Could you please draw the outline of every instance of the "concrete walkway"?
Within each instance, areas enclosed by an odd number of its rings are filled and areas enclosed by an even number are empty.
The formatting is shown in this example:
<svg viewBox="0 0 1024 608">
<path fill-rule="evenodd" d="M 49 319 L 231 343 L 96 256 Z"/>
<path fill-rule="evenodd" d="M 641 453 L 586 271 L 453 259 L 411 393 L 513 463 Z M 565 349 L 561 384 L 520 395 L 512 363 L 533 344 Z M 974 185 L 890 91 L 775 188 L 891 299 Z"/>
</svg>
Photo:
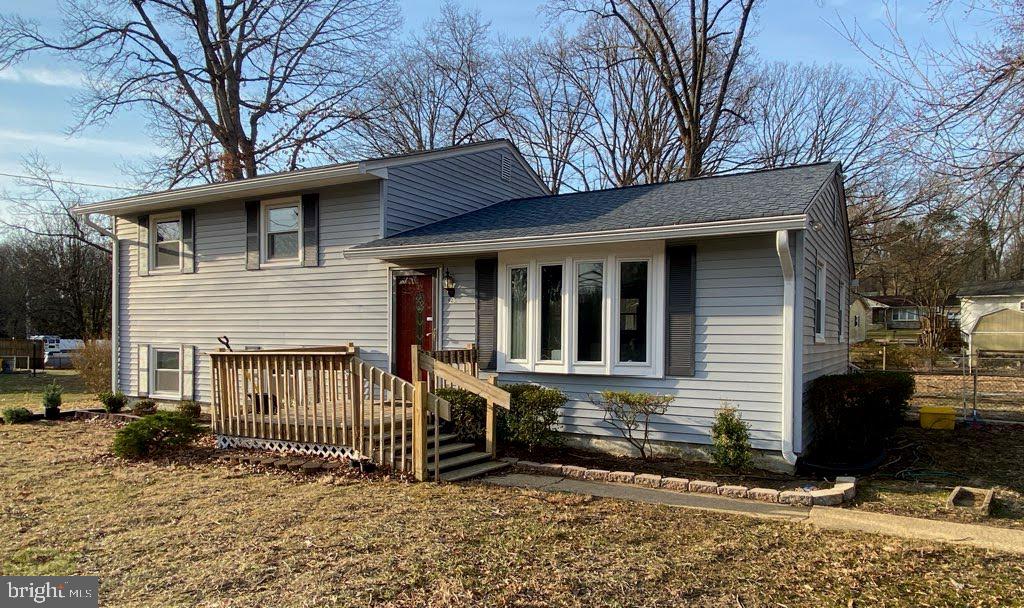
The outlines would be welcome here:
<svg viewBox="0 0 1024 608">
<path fill-rule="evenodd" d="M 1024 554 L 1024 530 L 914 518 L 835 507 L 807 507 L 738 499 L 706 494 L 686 493 L 605 482 L 580 480 L 561 477 L 519 473 L 481 479 L 485 483 L 500 486 L 566 492 L 680 507 L 810 524 L 819 528 L 873 533 L 911 539 L 944 542 L 1013 553 Z"/>
</svg>

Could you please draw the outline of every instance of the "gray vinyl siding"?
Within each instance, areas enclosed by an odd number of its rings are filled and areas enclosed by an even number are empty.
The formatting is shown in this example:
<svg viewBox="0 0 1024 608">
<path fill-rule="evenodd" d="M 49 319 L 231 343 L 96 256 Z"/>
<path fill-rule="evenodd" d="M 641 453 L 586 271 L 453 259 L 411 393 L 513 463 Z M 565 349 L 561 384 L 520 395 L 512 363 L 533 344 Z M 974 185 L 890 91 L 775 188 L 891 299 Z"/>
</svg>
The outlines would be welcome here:
<svg viewBox="0 0 1024 608">
<path fill-rule="evenodd" d="M 841 191 L 841 180 L 838 174 L 829 181 L 807 211 L 810 218 L 821 226 L 820 230 L 804 230 L 802 253 L 803 261 L 803 385 L 805 390 L 811 381 L 822 375 L 847 372 L 849 365 L 849 332 L 845 331 L 840 342 L 839 335 L 839 311 L 848 320 L 851 275 L 850 268 L 848 221 Z M 816 342 L 814 327 L 815 271 L 820 260 L 826 264 L 826 292 L 824 314 L 824 342 Z M 812 431 L 808 407 L 803 408 L 803 420 L 797 422 L 802 431 L 803 446 L 796 445 L 798 452 L 810 442 Z M 846 282 L 847 301 L 844 305 L 839 302 L 840 281 Z"/>
<path fill-rule="evenodd" d="M 385 190 L 385 209 L 384 236 L 391 236 L 397 233 L 468 212 L 504 200 L 547 194 L 534 179 L 529 168 L 523 165 L 511 151 L 491 149 L 412 164 L 389 167 Z M 501 155 L 508 156 L 511 164 L 511 179 L 507 182 L 501 179 Z"/>
<path fill-rule="evenodd" d="M 738 408 L 742 418 L 750 424 L 753 447 L 777 451 L 781 445 L 782 381 L 782 322 L 783 284 L 780 264 L 774 246 L 774 235 L 751 236 L 700 241 L 696 243 L 696 372 L 693 378 L 645 378 L 513 373 L 501 373 L 502 382 L 531 382 L 563 390 L 570 398 L 560 419 L 565 431 L 606 437 L 618 436 L 614 430 L 602 421 L 602 411 L 589 400 L 604 387 L 671 395 L 675 397 L 666 415 L 653 420 L 652 439 L 665 441 L 708 444 L 715 411 L 727 403 Z"/>
<path fill-rule="evenodd" d="M 380 224 L 377 182 L 322 189 L 320 193 L 320 266 L 245 270 L 246 233 L 244 203 L 239 200 L 196 207 L 196 273 L 138 276 L 137 229 L 133 217 L 118 218 L 121 262 L 119 374 L 121 390 L 132 396 L 138 393 L 137 345 L 194 345 L 196 349 L 196 400 L 210 402 L 210 351 L 219 348 L 217 337 L 226 334 L 237 351 L 247 345 L 274 346 L 306 346 L 355 343 L 364 359 L 376 365 L 386 365 L 388 344 L 387 268 L 381 262 L 345 259 L 343 249 L 377 237 Z"/>
</svg>

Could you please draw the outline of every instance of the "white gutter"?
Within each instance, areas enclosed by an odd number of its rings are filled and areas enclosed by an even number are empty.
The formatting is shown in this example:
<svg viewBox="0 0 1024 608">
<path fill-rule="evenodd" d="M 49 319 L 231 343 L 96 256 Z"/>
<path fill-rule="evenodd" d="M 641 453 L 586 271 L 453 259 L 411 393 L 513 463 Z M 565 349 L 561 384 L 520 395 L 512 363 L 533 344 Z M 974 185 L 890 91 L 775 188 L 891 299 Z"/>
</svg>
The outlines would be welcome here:
<svg viewBox="0 0 1024 608">
<path fill-rule="evenodd" d="M 468 241 L 351 248 L 343 252 L 346 259 L 395 259 L 486 252 L 545 247 L 611 243 L 626 240 L 655 240 L 744 234 L 792 229 L 803 229 L 807 227 L 807 215 L 796 215 L 688 224 L 549 235 L 514 237 Z"/>
<path fill-rule="evenodd" d="M 797 370 L 795 365 L 797 357 L 796 331 L 796 276 L 788 231 L 779 229 L 776 233 L 776 247 L 782 270 L 784 283 L 784 296 L 782 316 L 783 332 L 783 371 L 782 454 L 787 463 L 794 465 L 797 461 L 797 455 L 794 450 L 794 441 L 796 412 L 802 411 L 802 386 L 797 387 Z M 797 401 L 801 402 L 798 407 Z"/>
<path fill-rule="evenodd" d="M 119 244 L 116 233 L 116 218 L 112 223 L 112 230 L 94 222 L 90 214 L 86 214 L 82 217 L 84 223 L 101 234 L 111 239 L 112 274 L 111 283 L 111 333 L 110 337 L 111 347 L 111 392 L 117 393 L 118 389 L 118 358 L 119 342 L 118 338 L 119 318 L 119 269 L 120 265 Z"/>
</svg>

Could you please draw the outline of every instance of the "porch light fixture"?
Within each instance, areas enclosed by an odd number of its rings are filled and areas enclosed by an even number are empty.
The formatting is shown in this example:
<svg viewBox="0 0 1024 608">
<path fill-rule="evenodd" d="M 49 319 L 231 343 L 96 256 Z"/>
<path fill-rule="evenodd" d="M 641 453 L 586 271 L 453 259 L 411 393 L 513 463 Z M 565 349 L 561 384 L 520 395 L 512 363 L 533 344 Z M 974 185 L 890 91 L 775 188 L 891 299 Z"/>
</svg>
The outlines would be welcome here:
<svg viewBox="0 0 1024 608">
<path fill-rule="evenodd" d="M 447 293 L 450 298 L 454 297 L 456 288 L 456 284 L 455 279 L 451 273 L 446 269 L 443 276 L 442 280 L 442 284 L 443 288 Z"/>
</svg>

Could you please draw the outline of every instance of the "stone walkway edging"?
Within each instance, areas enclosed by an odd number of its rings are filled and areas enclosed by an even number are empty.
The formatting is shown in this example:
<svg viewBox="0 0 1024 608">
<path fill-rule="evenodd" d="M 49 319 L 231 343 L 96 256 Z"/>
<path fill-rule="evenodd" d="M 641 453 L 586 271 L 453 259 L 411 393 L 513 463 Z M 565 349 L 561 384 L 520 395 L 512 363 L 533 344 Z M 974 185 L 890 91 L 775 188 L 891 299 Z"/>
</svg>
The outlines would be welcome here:
<svg viewBox="0 0 1024 608">
<path fill-rule="evenodd" d="M 838 477 L 832 488 L 811 491 L 799 490 L 781 491 L 769 488 L 750 487 L 739 485 L 722 485 L 713 481 L 662 476 L 657 474 L 637 473 L 626 471 L 611 471 L 603 469 L 590 469 L 580 466 L 551 463 L 541 463 L 513 458 L 503 458 L 520 471 L 591 481 L 605 481 L 682 492 L 708 494 L 766 502 L 804 506 L 836 506 L 853 499 L 856 494 L 856 477 Z"/>
</svg>

